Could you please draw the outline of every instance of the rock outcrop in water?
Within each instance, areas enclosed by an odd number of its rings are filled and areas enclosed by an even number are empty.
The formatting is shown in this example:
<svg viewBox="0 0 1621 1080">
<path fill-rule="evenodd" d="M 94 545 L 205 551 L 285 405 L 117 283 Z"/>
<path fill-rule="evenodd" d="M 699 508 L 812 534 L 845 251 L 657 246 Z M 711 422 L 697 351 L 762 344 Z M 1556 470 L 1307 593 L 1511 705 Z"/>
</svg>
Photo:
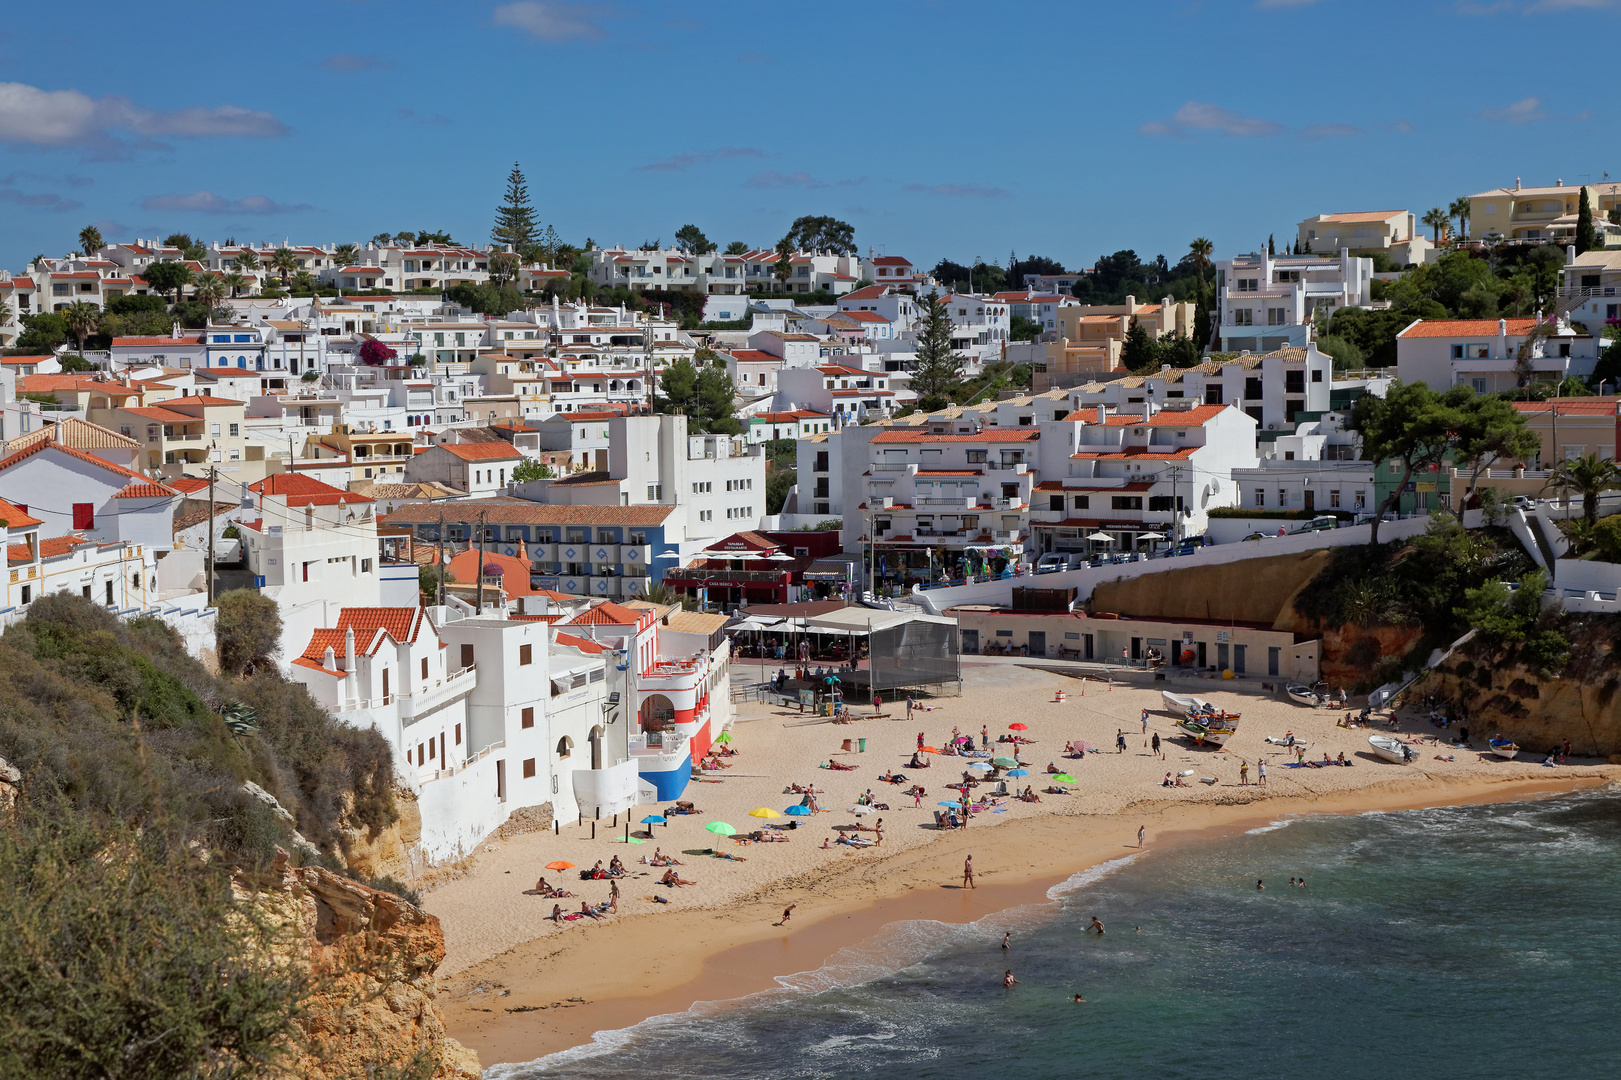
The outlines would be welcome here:
<svg viewBox="0 0 1621 1080">
<path fill-rule="evenodd" d="M 477 1080 L 481 1073 L 477 1055 L 447 1035 L 435 1003 L 437 987 L 434 975 L 446 952 L 439 920 L 405 900 L 318 867 L 291 867 L 282 853 L 264 880 L 239 883 L 238 891 L 287 934 L 282 950 L 289 962 L 306 964 L 325 977 L 321 990 L 298 1021 L 306 1045 L 288 1065 L 289 1072 L 306 1080 L 362 1080 L 381 1067 L 398 1067 L 414 1061 L 425 1065 L 432 1080 Z"/>
</svg>

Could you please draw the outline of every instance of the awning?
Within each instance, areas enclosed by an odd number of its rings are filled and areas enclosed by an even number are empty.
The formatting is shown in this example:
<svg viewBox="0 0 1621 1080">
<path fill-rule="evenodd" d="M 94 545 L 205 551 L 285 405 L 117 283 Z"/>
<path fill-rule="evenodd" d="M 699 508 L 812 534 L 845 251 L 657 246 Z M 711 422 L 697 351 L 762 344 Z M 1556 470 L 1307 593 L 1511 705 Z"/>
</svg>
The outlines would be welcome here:
<svg viewBox="0 0 1621 1080">
<path fill-rule="evenodd" d="M 843 580 L 852 579 L 859 576 L 860 572 L 857 568 L 858 556 L 853 556 L 846 559 L 833 557 L 814 560 L 801 575 L 804 580 Z"/>
</svg>

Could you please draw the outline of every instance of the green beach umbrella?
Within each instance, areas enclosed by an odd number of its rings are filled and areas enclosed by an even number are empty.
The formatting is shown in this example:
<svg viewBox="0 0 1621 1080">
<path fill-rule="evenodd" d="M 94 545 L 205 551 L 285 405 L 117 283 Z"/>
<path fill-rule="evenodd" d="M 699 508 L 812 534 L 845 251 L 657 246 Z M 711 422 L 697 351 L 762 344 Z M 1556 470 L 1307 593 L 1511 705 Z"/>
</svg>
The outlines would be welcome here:
<svg viewBox="0 0 1621 1080">
<path fill-rule="evenodd" d="M 1019 764 L 1015 759 L 1003 756 L 1004 757 L 997 757 L 992 759 L 992 764 L 1004 768 L 1011 768 L 1015 767 Z"/>
<path fill-rule="evenodd" d="M 1076 782 L 1075 776 L 1065 773 L 1060 773 L 1055 775 L 1051 778 L 1059 782 L 1071 783 Z"/>
<path fill-rule="evenodd" d="M 736 829 L 727 823 L 719 821 L 714 821 L 705 826 L 705 830 L 717 835 L 728 836 L 735 835 Z"/>
<path fill-rule="evenodd" d="M 733 739 L 729 732 L 723 732 L 716 737 L 715 742 L 724 744 L 732 742 Z"/>
</svg>

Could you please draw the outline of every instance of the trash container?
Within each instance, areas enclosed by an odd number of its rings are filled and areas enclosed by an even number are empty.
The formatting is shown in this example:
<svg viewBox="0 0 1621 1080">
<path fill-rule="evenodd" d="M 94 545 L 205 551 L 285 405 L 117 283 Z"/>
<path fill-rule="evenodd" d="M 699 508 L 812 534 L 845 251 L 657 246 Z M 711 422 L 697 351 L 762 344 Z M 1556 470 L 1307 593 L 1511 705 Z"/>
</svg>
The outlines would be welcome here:
<svg viewBox="0 0 1621 1080">
<path fill-rule="evenodd" d="M 864 753 L 866 748 L 866 738 L 863 737 L 858 739 L 859 752 Z"/>
<path fill-rule="evenodd" d="M 848 752 L 852 750 L 852 740 L 847 738 L 843 740 L 842 749 L 844 752 Z"/>
</svg>

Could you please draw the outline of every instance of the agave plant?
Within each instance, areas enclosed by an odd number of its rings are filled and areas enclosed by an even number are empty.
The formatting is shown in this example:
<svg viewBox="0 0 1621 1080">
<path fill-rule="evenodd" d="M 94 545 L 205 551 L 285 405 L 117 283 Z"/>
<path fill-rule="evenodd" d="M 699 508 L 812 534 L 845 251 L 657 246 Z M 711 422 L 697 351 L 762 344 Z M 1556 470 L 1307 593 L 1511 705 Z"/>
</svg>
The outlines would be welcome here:
<svg viewBox="0 0 1621 1080">
<path fill-rule="evenodd" d="M 241 738 L 254 736 L 258 733 L 257 712 L 239 701 L 233 700 L 224 705 L 220 711 L 221 717 L 234 736 Z"/>
</svg>

